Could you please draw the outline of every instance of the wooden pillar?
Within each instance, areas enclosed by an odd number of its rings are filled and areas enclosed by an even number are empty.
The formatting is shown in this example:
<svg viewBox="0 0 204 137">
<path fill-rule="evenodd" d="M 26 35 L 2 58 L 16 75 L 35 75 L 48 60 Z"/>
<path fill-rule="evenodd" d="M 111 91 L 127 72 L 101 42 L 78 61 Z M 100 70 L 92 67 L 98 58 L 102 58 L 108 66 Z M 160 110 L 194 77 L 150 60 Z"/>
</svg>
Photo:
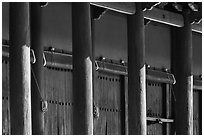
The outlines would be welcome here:
<svg viewBox="0 0 204 137">
<path fill-rule="evenodd" d="M 72 45 L 73 53 L 73 96 L 74 100 L 73 121 L 73 133 L 76 134 L 93 134 L 93 102 L 92 100 L 93 98 L 92 93 L 93 95 L 92 78 L 92 50 L 91 29 L 91 25 L 90 4 L 88 3 L 72 3 L 72 37 L 73 47 Z"/>
<path fill-rule="evenodd" d="M 144 18 L 142 8 L 142 3 L 136 3 L 136 13 L 133 15 L 128 15 L 128 102 L 129 102 L 128 106 L 128 110 L 129 134 L 138 134 L 145 135 L 146 133 L 146 82 L 146 78 L 145 57 L 145 45 L 144 24 Z"/>
<path fill-rule="evenodd" d="M 29 7 L 29 3 L 21 2 L 19 3 L 10 3 L 10 10 L 9 8 L 10 15 L 9 24 L 10 24 L 9 28 L 10 50 L 10 61 L 9 65 L 10 69 L 10 102 L 11 130 L 11 134 L 26 135 L 28 135 L 32 133 L 31 126 L 31 91 L 30 68 L 30 36 Z"/>
<path fill-rule="evenodd" d="M 190 20 L 190 13 L 189 9 L 184 9 L 183 13 L 184 21 L 184 27 L 180 28 L 174 28 L 172 34 L 172 67 L 173 73 L 175 76 L 176 81 L 177 81 L 174 87 L 174 92 L 176 97 L 175 108 L 175 118 L 176 134 L 193 134 L 193 86 L 192 65 L 192 34 Z"/>
<path fill-rule="evenodd" d="M 42 39 L 41 30 L 41 10 L 40 3 L 36 2 L 30 4 L 31 12 L 31 47 L 34 51 L 36 59 L 36 60 L 35 64 L 32 65 L 31 82 L 31 88 L 32 116 L 32 134 L 36 135 L 41 135 L 43 134 L 44 126 L 44 115 L 42 111 L 41 110 L 41 97 L 43 89 L 43 47 L 41 37 Z"/>
<path fill-rule="evenodd" d="M 93 69 L 92 74 L 92 80 L 93 82 L 92 81 L 93 93 L 93 106 L 95 104 L 94 99 L 94 83 L 96 76 L 95 71 L 96 73 L 95 60 L 95 34 L 94 36 L 95 29 L 95 25 L 94 14 L 93 16 L 94 12 L 92 8 L 91 9 L 91 30 L 92 38 L 91 36 L 92 40 L 92 55 L 91 53 L 92 57 L 91 56 L 92 60 L 92 63 L 93 61 L 92 66 L 92 71 Z"/>
</svg>

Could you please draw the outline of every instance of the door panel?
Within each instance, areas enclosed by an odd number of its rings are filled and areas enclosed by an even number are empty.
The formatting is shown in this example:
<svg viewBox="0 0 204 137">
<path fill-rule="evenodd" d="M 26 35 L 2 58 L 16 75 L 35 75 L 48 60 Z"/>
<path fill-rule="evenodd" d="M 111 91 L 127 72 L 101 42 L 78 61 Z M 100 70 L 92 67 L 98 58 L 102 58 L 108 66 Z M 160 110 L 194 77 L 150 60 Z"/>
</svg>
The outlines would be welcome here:
<svg viewBox="0 0 204 137">
<path fill-rule="evenodd" d="M 147 103 L 147 117 L 161 118 L 165 118 L 165 91 L 164 91 L 161 83 L 158 83 L 147 81 L 146 87 L 147 87 L 146 91 Z M 165 125 L 163 122 L 162 124 L 148 121 L 147 124 L 147 134 L 154 135 L 161 135 L 165 133 L 164 130 Z"/>
<path fill-rule="evenodd" d="M 124 111 L 124 105 L 121 103 L 123 102 L 125 98 L 120 95 L 124 93 L 124 90 L 121 85 L 123 84 L 121 78 L 121 76 L 103 73 L 101 72 L 97 72 L 96 75 L 95 79 L 94 98 L 94 105 L 98 108 L 99 112 L 99 116 L 98 118 L 94 118 L 94 134 L 100 134 L 107 135 L 105 134 L 111 135 L 124 134 L 122 130 L 124 128 L 123 124 L 125 119 L 124 118 L 122 114 Z"/>
<path fill-rule="evenodd" d="M 65 135 L 63 134 L 69 135 L 73 133 L 72 130 L 72 109 L 73 105 L 72 98 L 72 72 L 71 70 L 67 70 L 56 68 L 49 68 L 45 67 L 44 70 L 44 87 L 43 96 L 48 102 L 48 111 L 44 113 L 45 117 L 44 116 L 45 124 L 45 134 L 52 135 Z"/>
</svg>

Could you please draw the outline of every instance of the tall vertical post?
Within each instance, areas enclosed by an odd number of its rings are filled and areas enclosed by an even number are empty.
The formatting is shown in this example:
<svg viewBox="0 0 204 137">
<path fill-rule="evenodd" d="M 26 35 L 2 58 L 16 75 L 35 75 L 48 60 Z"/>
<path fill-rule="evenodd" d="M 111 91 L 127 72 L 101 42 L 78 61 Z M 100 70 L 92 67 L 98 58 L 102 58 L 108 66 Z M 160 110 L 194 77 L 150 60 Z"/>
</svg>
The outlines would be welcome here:
<svg viewBox="0 0 204 137">
<path fill-rule="evenodd" d="M 44 126 L 44 115 L 42 111 L 41 110 L 41 103 L 42 99 L 41 95 L 43 90 L 43 50 L 41 30 L 41 10 L 40 3 L 34 2 L 30 4 L 31 18 L 30 17 L 31 21 L 31 47 L 34 51 L 36 59 L 36 60 L 35 64 L 32 65 L 31 82 L 31 91 L 32 119 L 32 134 L 36 135 L 41 135 L 43 134 Z"/>
<path fill-rule="evenodd" d="M 30 33 L 29 10 L 29 3 L 22 2 L 20 3 L 10 3 L 10 8 L 9 10 L 10 14 L 9 25 L 10 23 L 9 29 L 10 49 L 9 54 L 10 52 L 10 61 L 9 65 L 10 69 L 10 102 L 11 130 L 11 134 L 22 135 L 28 135 L 32 133 L 31 118 L 31 91 L 30 68 Z"/>
<path fill-rule="evenodd" d="M 145 135 L 146 133 L 146 78 L 145 57 L 145 47 L 144 26 L 144 18 L 142 8 L 142 3 L 136 3 L 136 13 L 133 15 L 128 15 L 128 20 L 127 18 L 128 24 L 128 103 L 129 101 L 128 108 L 128 112 L 129 134 L 138 134 Z"/>
<path fill-rule="evenodd" d="M 91 23 L 90 4 L 88 3 L 72 3 L 72 37 L 73 47 L 72 45 L 73 53 L 73 96 L 74 100 L 73 117 L 73 133 L 76 134 L 93 134 L 93 97 L 92 76 L 92 50 L 91 29 Z"/>
<path fill-rule="evenodd" d="M 175 110 L 175 118 L 176 134 L 193 134 L 193 86 L 192 65 L 192 34 L 190 20 L 190 9 L 184 9 L 183 13 L 184 21 L 184 26 L 181 28 L 173 29 L 172 38 L 172 70 L 176 80 L 177 81 L 174 87 L 175 97 L 176 95 Z"/>
<path fill-rule="evenodd" d="M 96 101 L 94 97 L 95 97 L 94 92 L 95 94 L 95 86 L 96 74 L 95 59 L 95 25 L 94 14 L 95 14 L 92 6 L 91 8 L 91 30 L 92 38 L 91 36 L 92 40 L 92 71 L 93 69 L 92 74 L 92 80 L 93 94 L 92 93 L 93 99 L 93 110 L 94 112 L 94 107 L 97 107 L 96 104 L 95 100 Z M 93 134 L 95 134 L 94 128 L 93 129 Z M 94 126 L 94 122 L 95 122 L 93 119 L 93 126 Z M 93 117 L 94 119 L 94 116 Z"/>
</svg>

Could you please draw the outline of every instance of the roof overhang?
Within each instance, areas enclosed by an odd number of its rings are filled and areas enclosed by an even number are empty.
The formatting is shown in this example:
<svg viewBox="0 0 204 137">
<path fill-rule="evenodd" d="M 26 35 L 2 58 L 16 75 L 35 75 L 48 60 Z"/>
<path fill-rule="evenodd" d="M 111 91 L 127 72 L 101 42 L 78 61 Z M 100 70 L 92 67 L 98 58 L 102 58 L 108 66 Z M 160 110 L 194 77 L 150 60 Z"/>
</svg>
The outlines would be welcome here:
<svg viewBox="0 0 204 137">
<path fill-rule="evenodd" d="M 144 18 L 149 19 L 149 20 L 158 22 L 169 25 L 179 27 L 183 27 L 184 24 L 183 17 L 182 15 L 174 12 L 172 12 L 165 10 L 154 7 L 150 10 L 145 10 L 144 13 Z M 97 6 L 105 8 L 118 12 L 131 15 L 132 13 L 133 15 L 136 11 L 135 7 L 135 3 L 131 2 L 91 2 L 91 4 Z M 192 23 L 192 31 L 200 33 L 202 33 L 202 20 L 199 24 L 194 23 L 193 25 Z"/>
</svg>

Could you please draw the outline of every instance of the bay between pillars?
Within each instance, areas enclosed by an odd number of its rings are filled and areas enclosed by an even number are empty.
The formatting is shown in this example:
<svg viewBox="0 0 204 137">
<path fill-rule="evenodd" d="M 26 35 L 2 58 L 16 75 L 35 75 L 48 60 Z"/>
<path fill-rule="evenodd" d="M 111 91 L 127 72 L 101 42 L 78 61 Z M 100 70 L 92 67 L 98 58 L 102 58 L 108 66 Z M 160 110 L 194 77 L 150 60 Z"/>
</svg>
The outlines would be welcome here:
<svg viewBox="0 0 204 137">
<path fill-rule="evenodd" d="M 41 31 L 42 33 L 41 26 L 41 10 L 40 3 L 36 2 L 31 2 L 30 5 L 31 11 L 30 9 L 31 15 L 31 28 L 31 47 L 34 51 L 36 59 L 36 63 L 31 66 L 32 68 L 31 72 L 32 70 L 31 76 L 32 74 L 31 85 L 31 99 L 32 105 L 31 103 L 32 109 L 32 134 L 37 135 L 42 135 L 44 130 L 44 114 L 41 110 L 41 105 L 42 97 L 41 97 L 43 89 L 43 51 L 42 38 Z"/>
<path fill-rule="evenodd" d="M 189 9 L 184 9 L 183 13 L 184 21 L 184 27 L 180 28 L 172 28 L 172 70 L 176 80 L 177 81 L 173 88 L 174 90 L 175 95 L 176 99 L 175 106 L 175 118 L 176 134 L 180 134 L 185 135 L 185 134 L 192 135 L 193 133 L 193 86 L 192 65 L 192 34 L 190 20 L 190 13 Z"/>
<path fill-rule="evenodd" d="M 9 93 L 10 101 L 10 106 L 11 134 L 16 135 L 29 135 L 32 133 L 31 116 L 31 93 L 30 64 L 30 23 L 29 18 L 30 20 L 29 13 L 30 15 L 29 8 L 29 3 L 22 2 L 16 3 L 11 2 L 10 4 L 9 11 L 10 15 L 9 16 L 9 33 L 10 47 L 9 52 L 10 56 L 9 60 L 10 60 L 9 66 L 10 70 L 10 95 Z"/>
<path fill-rule="evenodd" d="M 73 53 L 73 96 L 74 100 L 73 115 L 73 134 L 87 134 L 92 135 L 93 133 L 93 97 L 92 76 L 92 50 L 91 29 L 91 22 L 90 3 L 72 3 L 72 37 L 73 47 L 72 45 Z"/>
<path fill-rule="evenodd" d="M 127 22 L 128 20 L 128 103 L 129 101 L 128 108 L 128 120 L 129 134 L 134 134 L 145 135 L 146 133 L 147 126 L 146 125 L 146 78 L 145 57 L 145 47 L 144 22 L 144 18 L 142 8 L 142 3 L 136 3 L 136 13 L 133 15 L 128 15 Z"/>
</svg>

